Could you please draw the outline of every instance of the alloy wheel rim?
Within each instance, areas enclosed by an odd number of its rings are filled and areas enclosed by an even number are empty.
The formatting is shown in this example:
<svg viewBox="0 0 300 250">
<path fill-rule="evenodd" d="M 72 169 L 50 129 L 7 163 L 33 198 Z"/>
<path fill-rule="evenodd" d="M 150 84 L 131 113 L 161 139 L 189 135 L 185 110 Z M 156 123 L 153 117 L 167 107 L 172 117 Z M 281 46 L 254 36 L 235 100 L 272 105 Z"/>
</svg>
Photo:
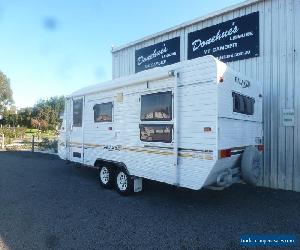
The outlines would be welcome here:
<svg viewBox="0 0 300 250">
<path fill-rule="evenodd" d="M 102 168 L 100 172 L 100 179 L 103 184 L 107 184 L 109 181 L 109 172 L 107 168 L 106 167 L 102 167 Z"/>
<path fill-rule="evenodd" d="M 127 177 L 125 173 L 121 172 L 120 172 L 117 177 L 117 183 L 118 187 L 121 191 L 125 191 L 127 189 L 128 183 Z"/>
</svg>

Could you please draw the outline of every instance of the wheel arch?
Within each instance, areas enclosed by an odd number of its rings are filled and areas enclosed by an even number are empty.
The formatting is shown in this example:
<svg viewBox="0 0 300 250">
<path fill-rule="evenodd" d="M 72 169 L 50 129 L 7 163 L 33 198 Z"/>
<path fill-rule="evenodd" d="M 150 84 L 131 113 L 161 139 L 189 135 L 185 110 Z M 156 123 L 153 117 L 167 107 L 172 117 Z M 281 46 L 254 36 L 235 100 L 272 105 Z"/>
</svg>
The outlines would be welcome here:
<svg viewBox="0 0 300 250">
<path fill-rule="evenodd" d="M 129 176 L 130 174 L 127 167 L 126 166 L 123 162 L 121 162 L 110 160 L 98 158 L 95 162 L 94 165 L 96 167 L 104 164 L 108 164 L 109 166 L 113 167 L 114 170 L 118 170 L 117 169 L 121 170 L 121 169 L 126 171 L 126 172 Z"/>
</svg>

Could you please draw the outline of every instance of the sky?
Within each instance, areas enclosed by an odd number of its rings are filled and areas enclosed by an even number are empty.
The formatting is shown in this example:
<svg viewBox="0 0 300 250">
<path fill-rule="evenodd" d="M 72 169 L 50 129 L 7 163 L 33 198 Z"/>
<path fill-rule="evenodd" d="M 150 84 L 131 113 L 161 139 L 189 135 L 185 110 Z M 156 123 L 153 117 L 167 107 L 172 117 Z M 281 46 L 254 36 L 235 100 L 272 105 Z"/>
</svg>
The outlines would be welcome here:
<svg viewBox="0 0 300 250">
<path fill-rule="evenodd" d="M 194 0 L 153 0 L 149 1 L 133 0 L 48 0 L 41 1 L 35 0 L 0 0 L 0 70 L 10 78 L 15 105 L 20 108 L 34 105 L 38 100 L 48 98 L 52 96 L 67 95 L 83 87 L 111 79 L 111 46 L 119 46 L 171 27 L 240 2 L 243 0 L 212 0 L 208 1 Z"/>
</svg>

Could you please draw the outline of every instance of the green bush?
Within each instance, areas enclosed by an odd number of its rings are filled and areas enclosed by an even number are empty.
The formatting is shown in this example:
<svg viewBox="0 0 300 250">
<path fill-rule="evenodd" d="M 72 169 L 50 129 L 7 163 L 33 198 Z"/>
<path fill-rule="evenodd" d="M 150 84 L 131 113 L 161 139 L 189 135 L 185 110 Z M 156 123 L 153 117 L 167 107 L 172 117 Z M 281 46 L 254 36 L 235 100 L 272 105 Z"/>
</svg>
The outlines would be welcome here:
<svg viewBox="0 0 300 250">
<path fill-rule="evenodd" d="M 4 127 L 0 128 L 0 135 L 3 134 L 4 134 L 5 138 L 7 139 L 11 139 L 18 138 L 23 139 L 24 136 L 26 131 L 26 128 L 20 127 L 13 128 L 9 127 Z"/>
<path fill-rule="evenodd" d="M 56 153 L 57 153 L 58 145 L 58 141 L 56 140 L 51 140 L 47 138 L 42 138 L 42 140 L 39 144 L 38 142 L 38 147 L 42 150 L 52 150 Z"/>
</svg>

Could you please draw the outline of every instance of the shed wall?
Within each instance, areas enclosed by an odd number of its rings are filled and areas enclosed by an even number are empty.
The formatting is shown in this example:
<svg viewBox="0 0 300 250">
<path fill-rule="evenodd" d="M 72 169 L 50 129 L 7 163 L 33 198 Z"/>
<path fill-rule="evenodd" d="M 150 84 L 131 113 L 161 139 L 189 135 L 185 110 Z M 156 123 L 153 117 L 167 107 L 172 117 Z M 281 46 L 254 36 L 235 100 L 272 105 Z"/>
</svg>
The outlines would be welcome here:
<svg viewBox="0 0 300 250">
<path fill-rule="evenodd" d="M 187 45 L 188 33 L 194 31 L 236 18 L 259 10 L 260 56 L 244 60 L 235 61 L 228 63 L 231 67 L 259 81 L 263 84 L 263 91 L 264 99 L 263 106 L 264 140 L 265 149 L 264 154 L 264 165 L 262 185 L 268 187 L 300 191 L 300 81 L 296 76 L 297 72 L 300 72 L 300 29 L 296 22 L 300 20 L 300 0 L 262 0 L 234 10 L 166 33 L 112 52 L 113 79 L 123 76 L 135 73 L 135 50 L 179 36 L 181 40 L 181 61 L 187 60 Z M 287 127 L 282 124 L 282 109 L 295 109 L 295 126 Z"/>
</svg>

